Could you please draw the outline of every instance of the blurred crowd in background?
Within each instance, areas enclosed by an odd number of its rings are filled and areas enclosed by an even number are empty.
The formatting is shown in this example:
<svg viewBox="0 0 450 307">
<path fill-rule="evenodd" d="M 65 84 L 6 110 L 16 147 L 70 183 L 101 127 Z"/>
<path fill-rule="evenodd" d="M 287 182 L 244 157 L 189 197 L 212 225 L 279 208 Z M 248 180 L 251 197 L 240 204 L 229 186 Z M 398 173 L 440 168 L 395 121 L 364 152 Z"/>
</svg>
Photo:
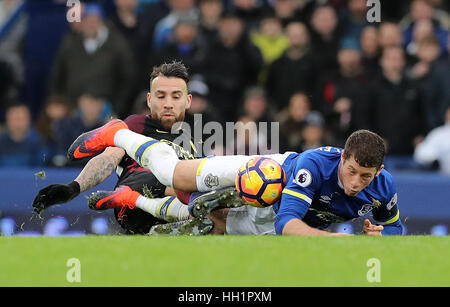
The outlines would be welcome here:
<svg viewBox="0 0 450 307">
<path fill-rule="evenodd" d="M 279 122 L 279 151 L 301 151 L 325 145 L 343 146 L 347 136 L 356 129 L 371 129 L 386 138 L 390 168 L 432 170 L 450 173 L 450 2 L 442 0 L 380 0 L 381 22 L 370 23 L 367 18 L 368 0 L 104 0 L 84 2 L 81 22 L 67 22 L 70 11 L 66 1 L 49 1 L 1 0 L 0 7 L 0 166 L 68 166 L 65 156 L 67 148 L 78 135 L 101 125 L 113 117 L 124 118 L 134 113 L 149 114 L 145 96 L 149 88 L 149 75 L 153 66 L 179 59 L 188 67 L 191 78 L 189 88 L 194 98 L 185 120 L 194 126 L 193 114 L 202 114 L 202 122 Z M 244 146 L 254 142 L 271 142 L 263 130 L 248 131 Z"/>
</svg>

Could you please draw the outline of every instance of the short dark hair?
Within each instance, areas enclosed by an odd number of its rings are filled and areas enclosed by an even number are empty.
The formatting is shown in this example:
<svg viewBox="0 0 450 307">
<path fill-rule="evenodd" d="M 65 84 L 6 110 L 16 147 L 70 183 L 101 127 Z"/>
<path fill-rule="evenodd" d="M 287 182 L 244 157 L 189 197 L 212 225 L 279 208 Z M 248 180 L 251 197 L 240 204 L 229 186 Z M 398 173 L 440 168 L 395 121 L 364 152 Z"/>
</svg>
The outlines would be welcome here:
<svg viewBox="0 0 450 307">
<path fill-rule="evenodd" d="M 29 111 L 29 109 L 28 105 L 27 105 L 21 101 L 15 98 L 10 98 L 12 99 L 8 99 L 5 104 L 5 109 L 7 113 L 10 109 L 21 107 L 24 107 L 28 109 Z"/>
<path fill-rule="evenodd" d="M 354 132 L 349 136 L 345 144 L 344 153 L 344 159 L 346 160 L 353 156 L 355 160 L 360 166 L 369 168 L 374 167 L 378 170 L 382 166 L 383 162 L 386 152 L 386 144 L 384 140 L 377 134 L 368 130 L 361 129 Z"/>
<path fill-rule="evenodd" d="M 165 63 L 158 66 L 153 67 L 153 70 L 150 76 L 150 89 L 151 87 L 152 82 L 156 77 L 160 76 L 177 78 L 183 79 L 188 85 L 189 79 L 189 74 L 185 65 L 180 61 L 173 61 L 170 63 Z"/>
</svg>

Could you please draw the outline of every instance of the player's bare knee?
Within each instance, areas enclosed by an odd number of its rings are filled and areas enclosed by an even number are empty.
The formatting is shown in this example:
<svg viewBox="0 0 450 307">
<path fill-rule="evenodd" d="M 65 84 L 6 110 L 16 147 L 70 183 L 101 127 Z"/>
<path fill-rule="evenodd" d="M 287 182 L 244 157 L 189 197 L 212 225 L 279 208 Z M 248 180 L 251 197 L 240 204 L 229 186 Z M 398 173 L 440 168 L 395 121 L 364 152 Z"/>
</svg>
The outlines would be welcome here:
<svg viewBox="0 0 450 307">
<path fill-rule="evenodd" d="M 179 162 L 175 168 L 173 178 L 173 187 L 178 190 L 185 192 L 192 192 L 197 191 L 196 174 L 198 166 L 202 160 L 184 160 Z"/>
</svg>

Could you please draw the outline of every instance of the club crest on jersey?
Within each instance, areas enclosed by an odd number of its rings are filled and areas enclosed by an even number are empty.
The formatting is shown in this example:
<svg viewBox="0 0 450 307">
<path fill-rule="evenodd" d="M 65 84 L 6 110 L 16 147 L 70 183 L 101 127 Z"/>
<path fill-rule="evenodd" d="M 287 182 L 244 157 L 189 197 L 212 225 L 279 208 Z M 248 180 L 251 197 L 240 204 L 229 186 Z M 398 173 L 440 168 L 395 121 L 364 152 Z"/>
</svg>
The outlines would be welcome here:
<svg viewBox="0 0 450 307">
<path fill-rule="evenodd" d="M 372 204 L 364 204 L 360 210 L 358 210 L 358 214 L 359 216 L 363 216 L 370 212 L 373 209 Z"/>
<path fill-rule="evenodd" d="M 372 209 L 377 208 L 381 206 L 381 202 L 379 200 L 372 198 L 372 204 L 364 204 L 360 210 L 358 210 L 358 214 L 359 216 L 363 216 L 370 212 Z"/>
<path fill-rule="evenodd" d="M 205 177 L 204 181 L 205 185 L 209 188 L 211 188 L 215 187 L 219 185 L 219 181 L 218 176 L 215 176 L 211 174 L 209 174 Z"/>
<path fill-rule="evenodd" d="M 310 172 L 306 169 L 300 169 L 296 175 L 293 181 L 297 184 L 302 187 L 307 187 L 311 184 L 312 180 L 312 176 Z"/>
</svg>

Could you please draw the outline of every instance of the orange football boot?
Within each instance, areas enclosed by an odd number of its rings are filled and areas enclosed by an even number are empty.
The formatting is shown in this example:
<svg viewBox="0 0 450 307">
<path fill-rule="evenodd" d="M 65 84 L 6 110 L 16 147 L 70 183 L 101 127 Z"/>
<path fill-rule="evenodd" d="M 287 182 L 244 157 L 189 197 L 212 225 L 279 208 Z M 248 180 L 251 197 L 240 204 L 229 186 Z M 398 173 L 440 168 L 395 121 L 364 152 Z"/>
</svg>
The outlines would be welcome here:
<svg viewBox="0 0 450 307">
<path fill-rule="evenodd" d="M 132 190 L 129 186 L 121 186 L 114 191 L 99 191 L 92 193 L 89 197 L 88 204 L 89 208 L 96 210 L 102 210 L 114 208 L 118 208 L 121 209 L 118 215 L 118 219 L 121 220 L 126 209 L 134 209 L 138 198 L 140 195 L 140 193 Z"/>
<path fill-rule="evenodd" d="M 106 148 L 110 146 L 114 146 L 114 137 L 117 131 L 123 129 L 128 129 L 127 124 L 121 120 L 116 119 L 109 122 L 103 126 L 85 133 L 81 134 L 72 144 L 68 149 L 67 156 L 70 161 L 75 161 L 83 158 L 92 156 L 97 154 Z"/>
</svg>

